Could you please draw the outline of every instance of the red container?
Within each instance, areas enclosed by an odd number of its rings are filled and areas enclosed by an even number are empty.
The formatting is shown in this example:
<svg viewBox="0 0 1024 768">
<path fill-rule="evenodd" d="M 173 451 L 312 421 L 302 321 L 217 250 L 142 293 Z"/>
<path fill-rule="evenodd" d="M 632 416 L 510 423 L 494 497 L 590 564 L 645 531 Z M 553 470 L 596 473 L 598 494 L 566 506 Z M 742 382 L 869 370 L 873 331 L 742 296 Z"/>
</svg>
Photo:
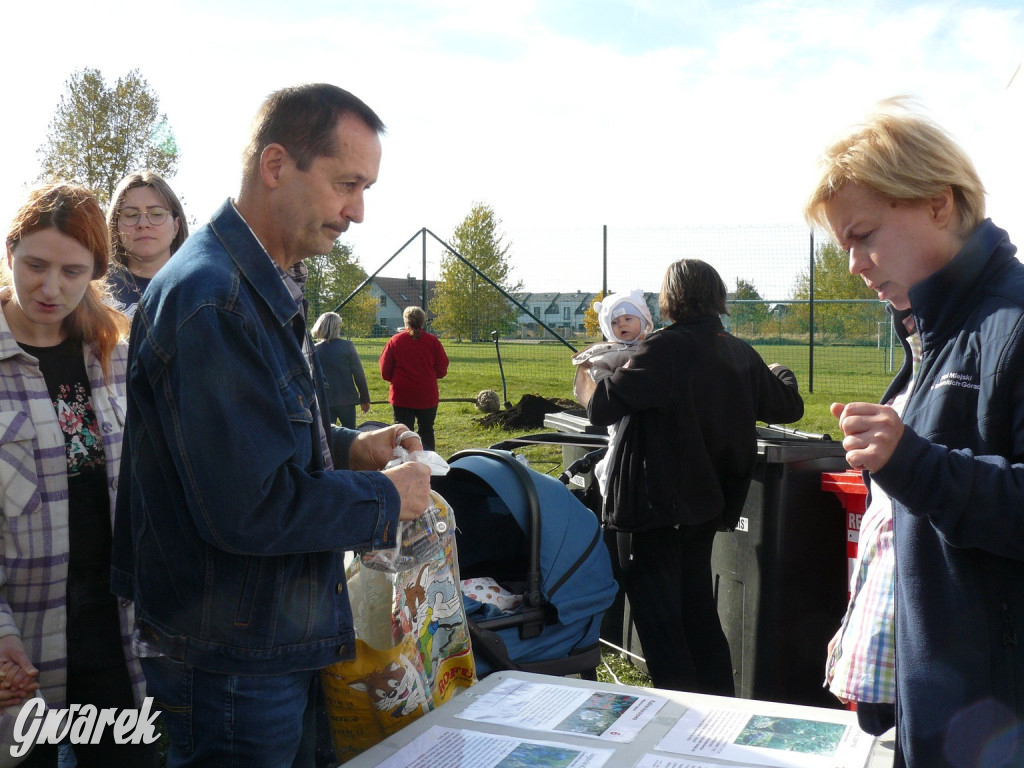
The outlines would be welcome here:
<svg viewBox="0 0 1024 768">
<path fill-rule="evenodd" d="M 848 573 L 848 586 L 851 581 L 858 551 L 860 527 L 866 506 L 867 489 L 863 482 L 862 472 L 854 470 L 848 470 L 844 472 L 822 473 L 821 490 L 836 493 L 846 514 Z M 846 706 L 847 710 L 856 711 L 856 702 L 849 702 Z"/>
<path fill-rule="evenodd" d="M 852 576 L 858 551 L 859 533 L 866 503 L 867 489 L 864 485 L 861 472 L 854 470 L 848 470 L 844 472 L 831 472 L 821 473 L 821 489 L 837 494 L 846 515 L 848 573 L 848 584 Z"/>
</svg>

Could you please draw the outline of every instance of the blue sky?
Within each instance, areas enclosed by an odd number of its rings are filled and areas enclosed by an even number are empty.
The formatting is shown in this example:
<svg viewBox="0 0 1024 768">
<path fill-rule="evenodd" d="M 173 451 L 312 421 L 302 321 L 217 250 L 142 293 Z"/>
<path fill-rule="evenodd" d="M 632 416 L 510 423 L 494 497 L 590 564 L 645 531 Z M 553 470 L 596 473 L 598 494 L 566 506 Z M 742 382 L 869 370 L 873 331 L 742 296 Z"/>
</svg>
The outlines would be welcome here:
<svg viewBox="0 0 1024 768">
<path fill-rule="evenodd" d="M 965 146 L 990 191 L 989 214 L 1024 246 L 1024 73 L 1006 87 L 1024 57 L 1024 9 L 1012 2 L 742 2 L 690 0 L 538 0 L 496 4 L 469 0 L 353 0 L 297 3 L 173 0 L 145 6 L 56 0 L 44 6 L 8 3 L 0 10 L 0 28 L 5 29 L 0 85 L 8 162 L 0 179 L 0 215 L 5 221 L 38 171 L 35 155 L 70 72 L 86 65 L 100 68 L 110 81 L 136 67 L 156 90 L 182 151 L 181 168 L 172 185 L 185 199 L 189 215 L 202 222 L 238 185 L 239 156 L 251 116 L 268 91 L 303 81 L 331 81 L 362 96 L 388 123 L 380 181 L 368 198 L 366 221 L 345 236 L 371 272 L 422 226 L 446 238 L 477 200 L 493 205 L 511 242 L 516 275 L 530 290 L 590 289 L 580 272 L 591 273 L 603 223 L 611 230 L 729 225 L 799 225 L 817 154 L 832 136 L 865 114 L 877 99 L 910 93 Z M 639 248 L 635 259 L 617 261 L 609 280 L 614 288 L 656 290 L 672 252 L 645 253 Z M 418 270 L 420 250 L 392 264 L 391 275 Z"/>
</svg>

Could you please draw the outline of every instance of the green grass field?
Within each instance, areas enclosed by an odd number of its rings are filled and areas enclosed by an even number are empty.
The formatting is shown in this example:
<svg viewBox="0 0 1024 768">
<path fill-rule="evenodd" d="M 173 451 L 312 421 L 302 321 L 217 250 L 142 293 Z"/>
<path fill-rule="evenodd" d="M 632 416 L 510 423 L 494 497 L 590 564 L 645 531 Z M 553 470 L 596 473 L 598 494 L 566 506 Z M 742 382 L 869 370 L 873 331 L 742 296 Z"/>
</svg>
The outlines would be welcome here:
<svg viewBox="0 0 1024 768">
<path fill-rule="evenodd" d="M 893 375 L 886 370 L 883 350 L 867 347 L 817 347 L 814 351 L 814 393 L 806 391 L 810 383 L 808 349 L 798 345 L 768 345 L 757 348 L 767 362 L 780 362 L 796 372 L 805 401 L 805 416 L 792 426 L 803 431 L 838 436 L 836 423 L 828 411 L 829 403 L 859 400 L 877 402 Z M 480 426 L 477 421 L 483 414 L 471 403 L 452 400 L 474 398 L 481 389 L 494 389 L 502 398 L 503 390 L 494 343 L 444 342 L 451 362 L 448 376 L 440 382 L 441 396 L 436 427 L 438 453 L 447 456 L 462 448 L 487 446 L 511 437 L 538 431 L 512 432 Z M 564 345 L 504 342 L 499 345 L 509 401 L 515 405 L 525 393 L 552 398 L 572 399 L 572 352 Z M 392 412 L 387 400 L 388 384 L 380 379 L 377 361 L 385 339 L 354 339 L 366 372 L 373 404 L 365 419 L 391 422 Z M 532 461 L 535 453 L 557 463 L 550 448 L 528 453 Z"/>
<path fill-rule="evenodd" d="M 838 428 L 828 409 L 830 403 L 858 400 L 877 401 L 890 380 L 882 350 L 865 347 L 816 347 L 814 393 L 808 392 L 810 366 L 807 346 L 768 345 L 757 348 L 767 362 L 784 363 L 796 373 L 805 401 L 805 416 L 792 427 L 808 432 L 829 434 L 838 440 Z M 551 344 L 520 344 L 511 342 L 499 344 L 509 399 L 514 405 L 526 392 L 550 398 L 572 399 L 572 353 L 566 346 Z M 482 389 L 494 389 L 500 396 L 504 395 L 494 344 L 444 342 L 451 362 L 448 376 L 439 383 L 443 399 L 472 398 Z M 436 424 L 437 452 L 446 458 L 463 448 L 489 446 L 515 436 L 548 430 L 543 428 L 512 433 L 498 428 L 485 428 L 476 422 L 483 414 L 470 402 L 441 401 Z M 373 404 L 366 418 L 390 423 L 393 413 L 387 402 L 387 383 L 380 379 L 377 361 L 385 340 L 379 339 L 354 339 L 364 365 Z M 598 669 L 598 680 L 650 686 L 650 679 L 614 652 L 603 654 L 604 666 Z M 556 445 L 522 450 L 536 470 L 556 475 L 561 469 L 561 451 Z"/>
</svg>

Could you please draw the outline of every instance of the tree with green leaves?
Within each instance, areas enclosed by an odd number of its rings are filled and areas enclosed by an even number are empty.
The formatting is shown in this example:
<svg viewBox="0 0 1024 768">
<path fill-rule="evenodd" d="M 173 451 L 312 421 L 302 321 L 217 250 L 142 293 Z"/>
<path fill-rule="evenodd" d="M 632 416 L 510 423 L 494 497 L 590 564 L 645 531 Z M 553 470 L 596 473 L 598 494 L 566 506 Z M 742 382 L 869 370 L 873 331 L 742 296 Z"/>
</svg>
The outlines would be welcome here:
<svg viewBox="0 0 1024 768">
<path fill-rule="evenodd" d="M 378 302 L 366 288 L 341 306 L 344 301 L 366 279 L 367 275 L 349 245 L 337 241 L 330 253 L 307 258 L 304 262 L 309 270 L 304 292 L 309 305 L 310 327 L 323 312 L 336 311 L 342 318 L 346 336 L 369 336 L 375 322 Z"/>
<path fill-rule="evenodd" d="M 178 147 L 165 115 L 159 112 L 159 97 L 137 70 L 133 70 L 108 87 L 99 69 L 85 68 L 73 73 L 65 85 L 65 91 L 49 125 L 46 139 L 37 151 L 41 166 L 40 181 L 64 180 L 79 183 L 94 191 L 103 203 L 107 202 L 118 182 L 129 173 L 148 169 L 166 177 L 174 176 L 179 158 Z"/>
<path fill-rule="evenodd" d="M 744 301 L 756 301 L 762 303 L 735 303 L 729 306 L 732 332 L 736 335 L 746 338 L 759 338 L 765 335 L 765 322 L 768 317 L 768 310 L 753 282 L 738 278 L 733 299 Z"/>
<path fill-rule="evenodd" d="M 876 338 L 878 318 L 882 315 L 876 293 L 866 286 L 862 279 L 849 272 L 847 253 L 834 242 L 830 241 L 819 246 L 816 250 L 814 262 L 814 297 L 817 302 L 824 300 L 857 299 L 875 300 L 873 303 L 815 303 L 815 334 L 846 342 L 871 342 Z M 788 325 L 805 334 L 809 327 L 809 311 L 806 304 L 794 305 L 788 316 Z M 811 283 L 809 270 L 805 270 L 797 277 L 793 299 L 809 300 Z"/>
<path fill-rule="evenodd" d="M 440 275 L 430 309 L 436 316 L 433 324 L 436 331 L 460 340 L 489 340 L 491 331 L 495 330 L 504 335 L 515 331 L 517 312 L 507 295 L 521 289 L 521 283 L 512 281 L 509 253 L 511 245 L 506 243 L 499 229 L 501 223 L 490 205 L 476 203 L 463 221 L 455 230 L 449 242 L 453 251 L 446 251 L 441 260 Z M 499 288 L 494 287 L 469 265 L 471 264 Z"/>
</svg>

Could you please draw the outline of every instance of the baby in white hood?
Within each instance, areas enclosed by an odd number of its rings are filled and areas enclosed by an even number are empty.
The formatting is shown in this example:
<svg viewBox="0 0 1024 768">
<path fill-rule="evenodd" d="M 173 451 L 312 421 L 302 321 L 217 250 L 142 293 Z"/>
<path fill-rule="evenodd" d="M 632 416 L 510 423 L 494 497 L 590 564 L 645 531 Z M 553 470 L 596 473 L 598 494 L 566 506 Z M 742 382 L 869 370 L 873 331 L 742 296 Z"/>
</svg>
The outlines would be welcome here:
<svg viewBox="0 0 1024 768">
<path fill-rule="evenodd" d="M 603 334 L 608 341 L 595 344 L 573 357 L 573 363 L 578 366 L 574 386 L 574 392 L 580 401 L 579 384 L 581 376 L 588 376 L 595 382 L 607 377 L 626 364 L 636 351 L 638 344 L 653 328 L 653 319 L 640 290 L 634 290 L 627 294 L 612 294 L 600 301 L 593 302 L 593 310 L 598 313 L 599 324 Z M 611 458 L 617 447 L 616 435 L 619 425 L 609 425 L 609 450 L 593 471 L 603 496 L 606 491 L 606 480 Z"/>
<path fill-rule="evenodd" d="M 626 363 L 636 350 L 636 346 L 653 328 L 653 319 L 640 290 L 635 290 L 627 294 L 611 294 L 603 300 L 594 302 L 593 309 L 598 315 L 599 324 L 604 336 L 608 341 L 591 346 L 573 358 L 573 363 L 577 365 L 586 362 L 591 363 L 586 369 L 593 380 L 598 381 L 606 377 Z"/>
</svg>

